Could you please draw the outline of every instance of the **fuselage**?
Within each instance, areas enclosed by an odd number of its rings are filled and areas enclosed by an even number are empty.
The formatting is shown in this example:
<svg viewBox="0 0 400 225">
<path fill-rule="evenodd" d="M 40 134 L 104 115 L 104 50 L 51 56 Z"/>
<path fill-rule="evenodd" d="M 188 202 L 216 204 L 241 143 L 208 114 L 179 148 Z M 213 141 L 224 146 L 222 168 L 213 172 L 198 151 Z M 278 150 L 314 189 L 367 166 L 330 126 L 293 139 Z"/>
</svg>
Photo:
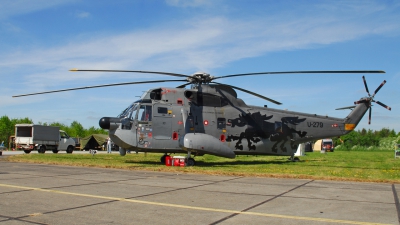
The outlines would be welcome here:
<svg viewBox="0 0 400 225">
<path fill-rule="evenodd" d="M 221 85 L 203 85 L 200 89 L 164 88 L 151 89 L 147 92 L 137 101 L 132 104 L 117 117 L 105 117 L 101 119 L 100 126 L 109 130 L 110 137 L 118 146 L 135 151 L 173 153 L 191 151 L 197 155 L 212 154 L 230 158 L 234 155 L 285 155 L 292 156 L 297 149 L 298 144 L 319 139 L 343 135 L 353 130 L 368 108 L 361 108 L 352 112 L 359 112 L 356 117 L 338 118 L 248 105 L 238 98 L 234 89 Z"/>
</svg>

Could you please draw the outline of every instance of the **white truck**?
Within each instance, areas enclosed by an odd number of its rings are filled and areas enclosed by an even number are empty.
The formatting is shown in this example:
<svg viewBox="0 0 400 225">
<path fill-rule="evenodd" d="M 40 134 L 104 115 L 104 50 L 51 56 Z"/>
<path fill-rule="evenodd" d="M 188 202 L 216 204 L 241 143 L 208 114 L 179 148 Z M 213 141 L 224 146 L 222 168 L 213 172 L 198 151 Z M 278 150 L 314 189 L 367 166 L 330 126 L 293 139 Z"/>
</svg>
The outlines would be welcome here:
<svg viewBox="0 0 400 225">
<path fill-rule="evenodd" d="M 75 141 L 64 131 L 59 129 L 59 127 L 30 124 L 15 124 L 15 145 L 17 149 L 22 149 L 25 153 L 29 154 L 32 150 L 36 150 L 40 153 L 45 153 L 46 150 L 51 150 L 56 153 L 61 150 L 64 150 L 68 153 L 72 153 L 75 147 Z"/>
</svg>

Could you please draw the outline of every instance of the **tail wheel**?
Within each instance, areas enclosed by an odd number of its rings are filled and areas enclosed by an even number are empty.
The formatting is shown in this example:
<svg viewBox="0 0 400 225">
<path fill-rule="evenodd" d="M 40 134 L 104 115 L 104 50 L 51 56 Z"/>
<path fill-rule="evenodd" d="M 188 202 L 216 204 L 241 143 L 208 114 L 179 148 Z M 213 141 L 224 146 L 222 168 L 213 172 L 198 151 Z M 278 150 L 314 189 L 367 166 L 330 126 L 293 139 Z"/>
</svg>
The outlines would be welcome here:
<svg viewBox="0 0 400 225">
<path fill-rule="evenodd" d="M 65 151 L 69 154 L 73 153 L 73 147 L 72 146 L 68 146 L 67 150 Z"/>
<path fill-rule="evenodd" d="M 32 150 L 24 150 L 24 153 L 29 154 L 31 151 Z"/>
</svg>

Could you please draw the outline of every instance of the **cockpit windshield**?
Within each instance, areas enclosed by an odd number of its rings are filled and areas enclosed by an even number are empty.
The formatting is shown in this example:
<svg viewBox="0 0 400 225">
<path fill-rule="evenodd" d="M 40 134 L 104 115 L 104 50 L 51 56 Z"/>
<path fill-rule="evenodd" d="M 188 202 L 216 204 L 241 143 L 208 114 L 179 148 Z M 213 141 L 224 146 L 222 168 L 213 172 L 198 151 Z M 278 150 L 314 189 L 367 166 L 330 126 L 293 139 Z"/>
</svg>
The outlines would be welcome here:
<svg viewBox="0 0 400 225">
<path fill-rule="evenodd" d="M 133 103 L 122 112 L 118 117 L 119 118 L 128 118 L 132 120 L 133 120 L 135 115 L 134 112 L 136 112 L 137 108 L 139 104 L 139 102 L 137 101 Z"/>
</svg>

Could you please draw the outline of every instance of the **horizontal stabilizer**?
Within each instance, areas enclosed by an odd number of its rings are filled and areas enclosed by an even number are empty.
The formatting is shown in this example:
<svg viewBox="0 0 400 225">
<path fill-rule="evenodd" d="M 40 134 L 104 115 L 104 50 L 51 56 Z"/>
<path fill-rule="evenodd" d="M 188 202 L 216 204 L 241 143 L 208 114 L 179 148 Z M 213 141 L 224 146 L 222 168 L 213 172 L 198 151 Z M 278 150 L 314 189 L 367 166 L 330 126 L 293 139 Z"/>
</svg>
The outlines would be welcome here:
<svg viewBox="0 0 400 225">
<path fill-rule="evenodd" d="M 353 109 L 356 107 L 354 106 L 346 106 L 348 107 L 344 107 L 335 109 L 336 110 L 340 110 L 349 109 Z"/>
</svg>

